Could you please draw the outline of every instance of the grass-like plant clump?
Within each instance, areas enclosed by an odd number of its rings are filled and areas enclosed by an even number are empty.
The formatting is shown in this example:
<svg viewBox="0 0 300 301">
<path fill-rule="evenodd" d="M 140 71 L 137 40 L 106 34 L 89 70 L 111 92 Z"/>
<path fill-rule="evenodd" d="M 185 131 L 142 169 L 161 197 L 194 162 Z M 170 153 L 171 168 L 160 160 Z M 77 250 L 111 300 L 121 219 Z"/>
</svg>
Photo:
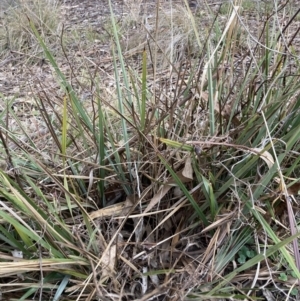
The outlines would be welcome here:
<svg viewBox="0 0 300 301">
<path fill-rule="evenodd" d="M 299 12 L 293 1 L 283 3 L 271 2 L 251 6 L 246 0 L 217 6 L 209 1 L 195 5 L 185 0 L 180 3 L 131 1 L 121 6 L 110 0 L 104 4 L 101 17 L 96 16 L 90 3 L 80 1 L 72 4 L 34 0 L 6 7 L 0 31 L 1 56 L 6 63 L 1 66 L 0 85 L 6 71 L 12 87 L 1 92 L 0 163 L 0 294 L 9 300 L 168 300 L 299 300 L 300 261 L 297 238 L 299 175 L 300 84 L 299 77 Z M 80 23 L 67 10 L 86 8 Z"/>
<path fill-rule="evenodd" d="M 58 42 L 59 40 L 59 31 L 58 24 L 59 17 L 58 12 L 58 1 L 51 0 L 25 1 L 11 1 L 3 0 L 0 5 L 1 12 L 0 13 L 1 18 L 0 37 L 0 50 L 2 55 L 5 54 L 8 50 L 19 55 L 24 55 L 24 61 L 31 61 L 36 60 L 38 55 L 40 54 L 37 49 L 38 46 L 37 41 L 33 34 L 29 29 L 28 24 L 28 17 L 32 21 L 43 39 L 49 43 Z"/>
</svg>

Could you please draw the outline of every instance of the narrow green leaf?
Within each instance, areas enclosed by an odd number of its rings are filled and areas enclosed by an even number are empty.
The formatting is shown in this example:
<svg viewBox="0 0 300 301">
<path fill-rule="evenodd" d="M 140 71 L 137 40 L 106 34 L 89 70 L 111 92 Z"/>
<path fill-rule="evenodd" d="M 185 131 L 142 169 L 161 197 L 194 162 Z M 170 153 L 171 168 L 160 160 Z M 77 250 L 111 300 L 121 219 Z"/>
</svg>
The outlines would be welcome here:
<svg viewBox="0 0 300 301">
<path fill-rule="evenodd" d="M 300 236 L 300 233 L 298 233 L 294 235 L 289 237 L 282 241 L 267 249 L 265 254 L 261 253 L 250 259 L 244 264 L 241 266 L 237 268 L 232 272 L 227 275 L 218 285 L 214 286 L 210 292 L 210 294 L 218 293 L 218 292 L 223 286 L 228 285 L 233 278 L 240 273 L 250 268 L 251 268 L 258 263 L 264 260 L 270 256 L 274 253 L 282 248 L 288 244 L 292 242 L 292 240 Z M 300 280 L 300 274 L 297 270 L 297 275 Z"/>
</svg>

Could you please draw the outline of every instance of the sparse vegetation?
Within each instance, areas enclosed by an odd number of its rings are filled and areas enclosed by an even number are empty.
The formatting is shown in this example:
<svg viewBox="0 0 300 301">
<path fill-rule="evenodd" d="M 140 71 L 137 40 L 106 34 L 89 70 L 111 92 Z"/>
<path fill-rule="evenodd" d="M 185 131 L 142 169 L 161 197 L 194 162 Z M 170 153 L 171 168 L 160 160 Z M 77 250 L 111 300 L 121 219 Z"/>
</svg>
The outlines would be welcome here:
<svg viewBox="0 0 300 301">
<path fill-rule="evenodd" d="M 54 44 L 54 42 L 59 42 L 59 32 L 58 23 L 59 16 L 58 5 L 58 1 L 37 0 L 39 1 L 14 1 L 2 3 L 1 19 L 0 36 L 0 49 L 1 53 L 5 53 L 6 51 L 21 52 L 28 57 L 31 55 L 34 59 L 36 54 L 37 41 L 28 27 L 28 17 L 32 21 L 43 39 L 48 43 Z"/>
<path fill-rule="evenodd" d="M 190 10 L 187 1 L 151 3 L 128 1 L 122 6 L 116 1 L 102 2 L 102 14 L 93 14 L 99 7 L 91 1 L 75 1 L 70 5 L 52 0 L 18 1 L 5 7 L 5 13 L 1 15 L 0 110 L 0 292 L 4 300 L 177 300 L 299 300 L 299 286 L 298 233 L 299 211 L 296 205 L 299 188 L 299 145 L 300 70 L 299 20 L 296 2 L 266 3 L 243 1 L 216 6 L 208 2 Z"/>
</svg>

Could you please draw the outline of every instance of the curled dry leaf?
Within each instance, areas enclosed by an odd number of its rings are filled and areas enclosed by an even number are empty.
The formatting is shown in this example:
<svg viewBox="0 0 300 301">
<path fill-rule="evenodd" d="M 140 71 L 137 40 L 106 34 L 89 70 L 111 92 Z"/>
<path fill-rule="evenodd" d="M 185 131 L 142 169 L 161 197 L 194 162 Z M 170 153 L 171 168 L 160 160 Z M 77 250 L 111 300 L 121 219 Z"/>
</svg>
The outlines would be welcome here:
<svg viewBox="0 0 300 301">
<path fill-rule="evenodd" d="M 300 190 L 300 183 L 296 183 L 287 188 L 288 194 L 291 195 L 298 195 Z"/>
<path fill-rule="evenodd" d="M 274 165 L 274 161 L 273 157 L 269 152 L 265 151 L 264 152 L 260 154 L 260 156 L 266 163 L 268 165 L 269 169 Z M 256 155 L 258 151 L 259 153 L 264 149 L 258 148 L 252 148 Z"/>
<path fill-rule="evenodd" d="M 153 197 L 150 201 L 147 207 L 144 212 L 145 213 L 149 212 L 168 192 L 172 187 L 177 186 L 176 183 L 176 181 L 172 178 L 171 177 Z M 190 182 L 193 178 L 192 176 L 190 177 L 186 177 L 184 174 L 184 173 L 185 168 L 176 173 L 178 177 L 182 182 L 182 183 L 186 183 Z M 190 176 L 190 168 L 192 167 L 187 167 L 186 172 L 185 170 L 186 175 Z"/>
<path fill-rule="evenodd" d="M 162 187 L 153 197 L 150 201 L 147 207 L 144 212 L 145 213 L 149 212 L 155 205 L 159 203 L 159 202 L 168 192 L 172 187 L 172 186 L 167 184 L 163 186 Z M 168 182 L 170 182 L 169 180 Z"/>
<path fill-rule="evenodd" d="M 192 157 L 188 156 L 185 163 L 184 170 L 183 168 L 182 174 L 185 178 L 190 179 L 192 180 L 193 178 L 193 170 L 192 165 L 191 158 Z"/>
<path fill-rule="evenodd" d="M 231 211 L 233 212 L 228 212 L 224 217 L 220 218 L 219 218 L 214 222 L 210 225 L 202 230 L 201 233 L 205 233 L 210 231 L 228 222 L 228 221 L 232 221 L 233 218 L 236 213 L 235 211 Z"/>
<path fill-rule="evenodd" d="M 121 214 L 122 216 L 126 216 L 131 210 L 134 204 L 136 199 L 138 199 L 138 196 L 136 195 L 129 195 L 128 197 L 127 195 L 126 201 L 125 199 L 124 205 L 122 209 Z"/>
<path fill-rule="evenodd" d="M 274 165 L 274 161 L 273 157 L 268 151 L 264 151 L 264 152 L 260 154 L 260 157 L 265 161 L 269 168 L 269 169 Z M 255 153 L 256 155 L 257 153 L 258 151 L 259 153 L 263 151 L 263 149 L 257 148 L 252 148 L 252 149 Z"/>
<path fill-rule="evenodd" d="M 101 277 L 100 283 L 101 282 L 105 281 L 108 277 L 112 277 L 113 276 L 115 272 L 114 270 L 116 259 L 116 253 L 117 248 L 115 244 L 114 244 L 107 250 L 105 250 L 105 254 L 103 255 L 102 262 L 102 268 L 103 266 Z"/>
<path fill-rule="evenodd" d="M 132 203 L 131 202 L 130 208 L 127 208 L 129 203 L 126 198 L 125 202 L 118 203 L 111 206 L 106 207 L 102 209 L 98 210 L 95 211 L 90 214 L 90 217 L 92 220 L 100 217 L 113 217 L 122 215 L 132 207 Z"/>
</svg>

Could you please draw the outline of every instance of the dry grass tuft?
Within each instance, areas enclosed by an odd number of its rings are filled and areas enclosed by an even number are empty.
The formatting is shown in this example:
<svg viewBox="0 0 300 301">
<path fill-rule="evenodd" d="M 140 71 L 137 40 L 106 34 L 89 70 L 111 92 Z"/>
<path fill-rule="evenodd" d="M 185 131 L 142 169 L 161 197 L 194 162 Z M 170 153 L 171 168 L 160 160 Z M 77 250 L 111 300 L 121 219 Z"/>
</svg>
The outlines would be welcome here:
<svg viewBox="0 0 300 301">
<path fill-rule="evenodd" d="M 160 7 L 141 1 L 127 1 L 123 6 L 116 1 L 103 7 L 101 17 L 95 16 L 95 8 L 90 1 L 81 1 L 62 7 L 55 2 L 30 1 L 9 12 L 4 24 L 11 22 L 9 49 L 44 58 L 43 64 L 24 64 L 24 70 L 7 73 L 16 83 L 20 75 L 27 78 L 22 83 L 22 94 L 14 90 L 1 94 L 0 131 L 0 288 L 4 298 L 28 299 L 34 297 L 40 300 L 180 300 L 256 300 L 260 298 L 297 300 L 299 294 L 295 284 L 300 275 L 293 256 L 299 250 L 289 247 L 298 234 L 294 234 L 292 216 L 299 218 L 298 208 L 287 207 L 297 200 L 299 164 L 299 128 L 300 86 L 295 14 L 288 15 L 277 13 L 265 19 L 258 19 L 255 30 L 252 21 L 236 7 L 228 5 L 226 13 L 208 3 L 192 11 L 181 3 L 162 2 Z M 66 24 L 61 40 L 56 40 L 59 16 L 56 11 L 64 12 Z M 45 16 L 42 5 L 49 11 L 51 3 L 56 5 L 54 16 Z M 67 11 L 83 11 L 81 22 Z M 19 21 L 13 24 L 13 14 Z M 3 58 L 9 52 L 3 48 Z M 85 26 L 84 20 L 89 20 L 89 26 Z"/>
<path fill-rule="evenodd" d="M 53 42 L 57 42 L 60 30 L 59 25 L 60 23 L 59 18 L 58 1 L 54 0 L 41 0 L 37 1 L 18 1 L 7 4 L 7 6 L 3 4 L 2 17 L 2 24 L 0 34 L 0 50 L 2 53 L 6 51 L 16 52 L 20 54 L 26 55 L 28 59 L 34 60 L 37 55 L 38 57 L 36 40 L 30 31 L 28 20 L 28 18 L 32 20 L 42 37 L 48 43 L 53 44 Z"/>
<path fill-rule="evenodd" d="M 157 8 L 153 5 L 144 7 L 134 5 L 133 13 L 134 17 L 130 14 L 124 18 L 122 28 L 125 32 L 122 36 L 122 48 L 126 57 L 134 56 L 135 60 L 138 54 L 141 54 L 144 48 L 150 46 L 150 54 L 156 53 L 157 67 L 163 70 L 172 63 L 176 65 L 181 62 L 186 58 L 190 59 L 194 57 L 199 53 L 201 48 L 193 23 L 197 24 L 197 31 L 202 26 L 204 19 L 208 19 L 203 12 L 193 12 L 182 4 L 174 4 L 163 3 Z M 205 33 L 201 37 L 201 42 L 204 42 Z M 148 58 L 154 59 L 152 56 Z M 137 11 L 137 6 L 140 9 Z"/>
</svg>

